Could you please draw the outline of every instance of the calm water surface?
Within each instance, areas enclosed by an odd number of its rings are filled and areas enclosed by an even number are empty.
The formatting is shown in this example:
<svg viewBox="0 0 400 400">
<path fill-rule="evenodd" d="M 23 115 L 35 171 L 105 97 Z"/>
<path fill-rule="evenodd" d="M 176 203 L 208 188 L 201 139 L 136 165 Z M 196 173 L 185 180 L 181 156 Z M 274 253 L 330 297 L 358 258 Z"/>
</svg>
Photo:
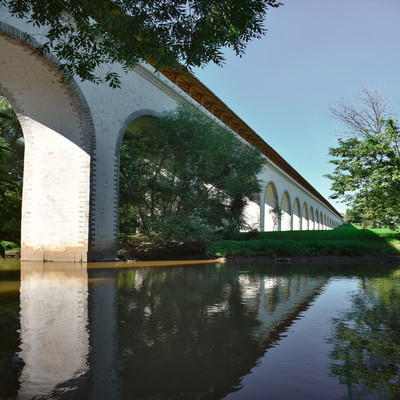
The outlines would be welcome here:
<svg viewBox="0 0 400 400">
<path fill-rule="evenodd" d="M 93 264 L 21 263 L 12 259 L 0 262 L 0 399 L 7 399 L 217 399 L 308 399 L 400 399 L 400 265 L 249 265 L 216 264 L 146 267 L 129 267 L 135 264 Z"/>
</svg>

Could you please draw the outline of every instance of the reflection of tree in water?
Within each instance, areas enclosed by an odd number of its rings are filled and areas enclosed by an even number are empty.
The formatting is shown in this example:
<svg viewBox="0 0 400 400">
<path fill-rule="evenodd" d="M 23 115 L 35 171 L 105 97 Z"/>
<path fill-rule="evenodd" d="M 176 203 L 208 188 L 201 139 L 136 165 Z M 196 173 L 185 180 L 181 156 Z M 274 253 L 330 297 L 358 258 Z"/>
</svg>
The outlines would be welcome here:
<svg viewBox="0 0 400 400">
<path fill-rule="evenodd" d="M 332 336 L 329 340 L 334 346 L 330 356 L 332 360 L 330 366 L 331 374 L 337 377 L 341 383 L 348 385 L 350 398 L 370 399 L 400 399 L 400 276 L 393 275 L 389 278 L 367 279 L 363 281 L 362 290 L 352 297 L 352 309 L 347 313 L 334 321 L 334 331 Z"/>
<path fill-rule="evenodd" d="M 120 325 L 118 361 L 120 365 L 120 376 L 123 383 L 123 393 L 127 395 L 134 394 L 135 398 L 180 398 L 191 399 L 215 397 L 220 398 L 231 386 L 233 382 L 239 383 L 238 378 L 249 371 L 243 370 L 243 358 L 249 358 L 252 362 L 245 364 L 251 366 L 264 353 L 260 342 L 250 333 L 259 326 L 256 316 L 256 310 L 250 311 L 241 300 L 239 282 L 234 277 L 230 280 L 211 273 L 198 273 L 193 269 L 189 274 L 186 267 L 182 269 L 165 270 L 150 274 L 140 271 L 140 277 L 136 281 L 136 287 L 119 286 L 119 312 L 126 316 L 126 323 Z M 134 270 L 126 272 L 120 280 L 133 282 L 133 278 L 127 276 L 138 272 Z M 171 281 L 171 274 L 174 275 L 173 284 L 165 283 Z M 210 392 L 204 393 L 206 387 Z"/>
<path fill-rule="evenodd" d="M 240 274 L 233 268 L 217 268 L 213 266 L 204 268 L 194 267 L 152 270 L 136 269 L 120 271 L 118 287 L 118 343 L 117 362 L 122 391 L 125 397 L 139 399 L 149 398 L 166 399 L 219 399 L 239 387 L 241 377 L 249 373 L 269 345 L 267 341 L 269 316 L 273 319 L 277 317 L 274 311 L 283 298 L 289 296 L 291 280 L 297 281 L 298 277 L 265 279 L 263 274 L 248 272 Z M 298 306 L 295 299 L 305 301 L 304 295 L 315 291 L 316 283 L 310 291 L 309 286 L 299 295 L 294 293 L 289 307 L 281 307 L 287 313 L 294 313 Z M 272 311 L 259 312 L 265 307 L 265 300 Z M 287 321 L 281 329 L 285 329 L 291 322 Z M 283 321 L 276 319 L 276 325 Z M 281 317 L 289 317 L 282 312 Z M 274 340 L 279 339 L 275 332 Z M 261 321 L 260 316 L 268 319 Z"/>
<path fill-rule="evenodd" d="M 14 398 L 17 396 L 19 387 L 19 376 L 23 367 L 23 362 L 18 356 L 20 342 L 18 332 L 20 328 L 19 315 L 20 311 L 19 294 L 19 271 L 7 272 L 2 270 L 0 276 L 0 369 L 0 398 Z"/>
</svg>

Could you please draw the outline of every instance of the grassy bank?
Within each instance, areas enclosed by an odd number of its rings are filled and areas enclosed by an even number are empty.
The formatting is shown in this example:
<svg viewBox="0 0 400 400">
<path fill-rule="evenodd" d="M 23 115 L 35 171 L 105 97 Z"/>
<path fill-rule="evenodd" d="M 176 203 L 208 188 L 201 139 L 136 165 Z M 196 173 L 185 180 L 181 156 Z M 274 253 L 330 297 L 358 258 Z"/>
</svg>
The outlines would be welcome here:
<svg viewBox="0 0 400 400">
<path fill-rule="evenodd" d="M 350 224 L 329 231 L 299 231 L 277 232 L 243 233 L 238 234 L 231 240 L 215 241 L 206 248 L 206 253 L 211 256 L 250 256 L 266 256 L 270 257 L 289 256 L 359 256 L 370 255 L 374 256 L 400 254 L 400 232 L 387 229 L 369 229 L 365 231 Z"/>
<path fill-rule="evenodd" d="M 150 259 L 186 259 L 206 257 L 263 257 L 292 257 L 315 256 L 367 256 L 400 255 L 400 231 L 392 231 L 388 229 L 370 229 L 364 230 L 349 224 L 330 231 L 303 231 L 244 233 L 235 234 L 231 240 L 216 241 L 208 245 L 205 249 L 200 242 L 176 242 L 164 243 L 135 238 L 125 238 L 120 241 L 120 252 L 129 259 L 145 260 Z M 19 242 L 0 241 L 6 251 L 20 252 Z"/>
</svg>

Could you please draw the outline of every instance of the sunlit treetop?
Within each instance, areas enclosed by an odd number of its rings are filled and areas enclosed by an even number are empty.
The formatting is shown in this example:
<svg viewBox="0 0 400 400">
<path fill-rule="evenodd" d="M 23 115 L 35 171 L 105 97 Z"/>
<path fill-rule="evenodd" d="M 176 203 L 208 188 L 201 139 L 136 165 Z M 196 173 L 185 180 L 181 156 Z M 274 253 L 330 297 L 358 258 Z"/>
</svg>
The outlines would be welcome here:
<svg viewBox="0 0 400 400">
<path fill-rule="evenodd" d="M 40 35 L 46 39 L 38 51 L 52 51 L 61 62 L 60 66 L 67 78 L 77 75 L 82 79 L 99 83 L 105 80 L 112 86 L 119 86 L 118 76 L 110 70 L 101 77 L 95 70 L 98 65 L 119 62 L 127 69 L 142 60 L 151 61 L 157 69 L 175 67 L 178 60 L 185 68 L 202 67 L 211 61 L 219 65 L 224 64 L 223 48 L 231 48 L 239 57 L 244 54 L 247 44 L 253 39 L 261 38 L 266 32 L 264 21 L 269 8 L 276 8 L 283 4 L 276 0 L 159 0 L 155 1 L 139 0 L 51 0 L 47 1 L 27 0 L 0 0 L 0 4 L 9 9 L 14 16 L 28 21 L 45 32 Z"/>
</svg>

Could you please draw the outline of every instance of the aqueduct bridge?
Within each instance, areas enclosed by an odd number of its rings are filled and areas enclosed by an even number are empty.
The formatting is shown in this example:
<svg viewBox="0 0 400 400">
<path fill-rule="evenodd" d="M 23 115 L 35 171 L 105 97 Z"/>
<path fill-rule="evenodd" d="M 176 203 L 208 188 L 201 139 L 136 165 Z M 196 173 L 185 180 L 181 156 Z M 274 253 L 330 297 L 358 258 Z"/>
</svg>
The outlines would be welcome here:
<svg viewBox="0 0 400 400">
<path fill-rule="evenodd" d="M 112 89 L 107 84 L 99 85 L 88 82 L 73 81 L 68 84 L 61 83 L 62 74 L 57 68 L 57 59 L 49 53 L 46 57 L 33 53 L 33 48 L 39 43 L 40 31 L 21 20 L 12 17 L 2 8 L 0 15 L 0 91 L 12 105 L 18 116 L 24 134 L 25 150 L 22 217 L 21 256 L 22 260 L 69 261 L 112 260 L 116 256 L 118 233 L 119 147 L 127 126 L 140 116 L 155 116 L 182 103 L 198 107 L 217 124 L 225 124 L 250 144 L 259 148 L 265 157 L 265 165 L 259 178 L 263 186 L 259 204 L 250 204 L 247 211 L 249 221 L 262 230 L 279 230 L 330 229 L 342 223 L 341 215 L 311 185 L 205 86 L 193 76 L 178 72 L 155 73 L 151 65 L 139 64 L 126 74 L 117 64 L 112 67 L 121 75 L 121 89 Z M 282 209 L 282 217 L 277 219 L 271 209 Z M 32 36 L 28 43 L 25 39 L 25 32 Z"/>
</svg>

